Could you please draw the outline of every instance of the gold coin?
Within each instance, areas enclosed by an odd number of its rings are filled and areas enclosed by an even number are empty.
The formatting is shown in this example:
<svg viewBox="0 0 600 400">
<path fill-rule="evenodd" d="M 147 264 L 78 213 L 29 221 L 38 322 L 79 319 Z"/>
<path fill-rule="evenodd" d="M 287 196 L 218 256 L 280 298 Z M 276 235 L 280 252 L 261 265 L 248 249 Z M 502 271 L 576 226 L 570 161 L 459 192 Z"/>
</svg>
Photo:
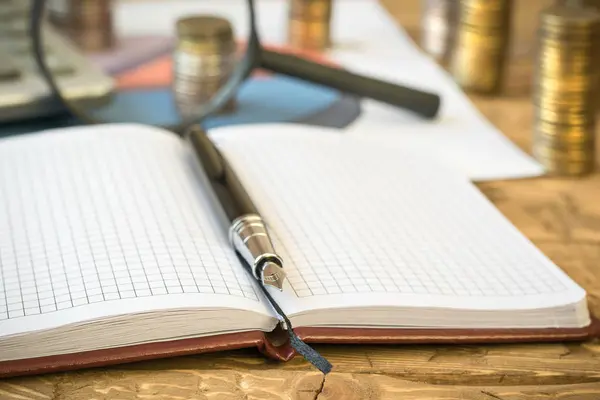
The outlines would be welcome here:
<svg viewBox="0 0 600 400">
<path fill-rule="evenodd" d="M 225 85 L 234 69 L 236 61 L 236 47 L 232 25 L 225 18 L 209 15 L 190 15 L 178 19 L 176 24 L 177 40 L 173 57 L 173 75 L 172 86 L 177 110 L 183 118 L 192 118 L 199 114 L 221 88 Z M 219 112 L 235 108 L 236 100 L 234 96 Z"/>
<path fill-rule="evenodd" d="M 595 108 L 597 104 L 597 92 L 594 90 L 588 90 L 585 92 L 551 92 L 542 88 L 538 88 L 532 96 L 533 104 L 541 108 L 552 109 L 558 112 L 564 111 L 565 112 L 578 112 L 588 111 L 592 112 Z"/>
<path fill-rule="evenodd" d="M 593 45 L 589 40 L 598 36 L 600 32 L 596 26 L 586 30 L 578 30 L 566 27 L 559 29 L 550 29 L 545 26 L 540 26 L 537 31 L 536 36 L 539 41 L 557 42 L 579 44 L 580 46 Z"/>
<path fill-rule="evenodd" d="M 534 99 L 533 103 L 536 108 L 538 113 L 545 116 L 550 113 L 554 113 L 557 115 L 563 115 L 564 119 L 568 115 L 574 118 L 585 117 L 592 122 L 595 118 L 595 113 L 597 105 L 596 102 L 588 103 L 581 105 L 570 105 L 552 104 L 545 100 Z"/>
<path fill-rule="evenodd" d="M 326 49 L 331 46 L 330 28 L 330 24 L 319 22 L 313 22 L 301 20 L 290 20 L 288 30 L 289 34 L 288 39 L 289 44 L 294 47 L 318 51 Z"/>
<path fill-rule="evenodd" d="M 579 136 L 583 137 L 589 134 L 595 134 L 595 128 L 596 124 L 594 120 L 589 124 L 576 125 L 574 124 L 558 124 L 538 119 L 534 121 L 534 125 L 539 131 L 544 132 L 550 134 L 560 134 L 568 131 L 570 135 Z"/>
<path fill-rule="evenodd" d="M 577 108 L 583 110 L 589 109 L 590 110 L 594 108 L 598 100 L 596 91 L 590 90 L 583 92 L 561 92 L 563 91 L 552 92 L 539 87 L 533 94 L 532 99 L 534 104 L 542 108 L 556 109 L 563 108 Z"/>
<path fill-rule="evenodd" d="M 199 43 L 209 41 L 225 43 L 230 43 L 234 38 L 234 33 L 231 23 L 226 19 L 221 17 L 210 15 L 189 15 L 181 18 L 177 20 L 176 25 L 177 36 L 179 41 L 184 40 L 189 40 Z"/>
<path fill-rule="evenodd" d="M 577 147 L 569 147 L 569 145 L 556 143 L 552 143 L 543 140 L 538 137 L 536 137 L 531 147 L 536 150 L 537 154 L 542 157 L 549 160 L 556 160 L 578 162 L 585 162 L 591 159 L 595 159 L 596 155 L 594 149 L 595 145 L 591 146 L 586 145 Z"/>
<path fill-rule="evenodd" d="M 112 9 L 112 5 L 110 0 L 68 0 L 67 4 L 68 10 L 68 14 L 65 18 L 64 29 L 75 43 L 81 48 L 86 51 L 93 51 L 104 50 L 114 46 L 116 39 L 114 31 Z"/>
<path fill-rule="evenodd" d="M 535 88 L 559 95 L 562 93 L 581 93 L 590 90 L 594 90 L 598 82 L 598 76 L 588 76 L 580 75 L 576 76 L 564 75 L 551 75 L 540 69 L 537 72 L 535 79 Z"/>
<path fill-rule="evenodd" d="M 288 16 L 288 43 L 293 47 L 310 50 L 322 51 L 331 46 L 331 23 L 333 8 L 333 0 L 291 0 Z"/>
<path fill-rule="evenodd" d="M 488 28 L 502 27 L 508 25 L 513 4 L 512 0 L 498 0 L 494 1 L 478 0 L 463 0 L 461 2 L 460 23 Z"/>
<path fill-rule="evenodd" d="M 592 124 L 595 120 L 595 115 L 591 112 L 587 114 L 583 113 L 562 113 L 547 109 L 537 108 L 534 110 L 535 118 L 547 122 L 556 124 L 584 126 L 588 126 Z"/>
<path fill-rule="evenodd" d="M 587 162 L 579 163 L 567 162 L 545 159 L 536 155 L 534 151 L 534 156 L 546 171 L 548 175 L 555 176 L 583 176 L 591 174 L 596 169 L 596 163 L 592 160 Z"/>
<path fill-rule="evenodd" d="M 574 31 L 577 30 L 588 30 L 596 25 L 600 15 L 594 8 L 586 7 L 574 7 L 566 5 L 554 5 L 545 9 L 541 14 L 541 25 L 546 29 L 569 29 Z"/>
<path fill-rule="evenodd" d="M 567 44 L 563 44 L 560 46 L 553 46 L 543 42 L 539 56 L 545 60 L 554 61 L 561 63 L 574 62 L 589 63 L 593 63 L 594 59 L 597 55 L 591 47 L 587 49 L 583 48 L 571 47 Z"/>
<path fill-rule="evenodd" d="M 591 68 L 595 63 L 596 56 L 587 52 L 581 52 L 574 49 L 570 50 L 565 48 L 557 50 L 555 50 L 544 47 L 538 56 L 540 61 L 544 66 L 549 67 L 555 66 L 560 67 L 567 66 L 571 67 L 573 65 L 580 68 L 583 71 L 594 71 Z"/>
<path fill-rule="evenodd" d="M 533 140 L 535 145 L 564 152 L 574 151 L 587 152 L 594 152 L 596 140 L 595 135 L 588 135 L 583 138 L 586 140 L 577 140 L 579 141 L 572 140 L 572 137 L 567 134 L 558 135 L 552 136 L 536 130 L 534 130 Z"/>
<path fill-rule="evenodd" d="M 595 146 L 597 140 L 594 135 L 577 136 L 566 134 L 560 134 L 554 135 L 543 132 L 534 128 L 533 142 L 541 141 L 539 142 L 547 147 L 568 148 L 568 146 L 573 146 L 573 148 L 586 148 L 590 146 Z"/>
<path fill-rule="evenodd" d="M 570 44 L 574 47 L 583 49 L 596 47 L 595 40 L 600 34 L 600 30 L 593 30 L 586 32 L 577 33 L 569 30 L 557 32 L 539 29 L 536 34 L 536 41 L 539 43 L 544 43 L 550 46 L 558 46 L 566 44 Z"/>
<path fill-rule="evenodd" d="M 455 79 L 459 85 L 468 90 L 481 93 L 489 93 L 496 92 L 499 88 L 504 70 L 499 65 L 501 62 L 501 55 L 493 54 L 490 56 L 484 56 L 480 53 L 470 54 L 466 51 L 457 50 L 453 58 L 452 65 L 452 71 Z"/>
<path fill-rule="evenodd" d="M 566 175 L 585 175 L 594 171 L 596 167 L 596 159 L 592 157 L 587 158 L 583 160 L 575 160 L 566 158 L 554 157 L 547 157 L 545 151 L 540 147 L 534 147 L 532 150 L 532 154 L 536 159 L 546 170 L 549 174 Z"/>
<path fill-rule="evenodd" d="M 332 15 L 333 4 L 333 0 L 291 0 L 290 3 L 289 13 L 288 15 L 289 19 L 296 19 L 312 21 L 329 21 Z"/>
<path fill-rule="evenodd" d="M 500 91 L 504 77 L 506 55 L 510 34 L 510 16 L 513 0 L 464 0 L 460 2 L 459 20 L 456 47 L 451 59 L 450 69 L 455 80 L 463 89 L 474 92 L 491 94 Z"/>
<path fill-rule="evenodd" d="M 506 46 L 507 41 L 507 35 L 504 33 L 499 33 L 491 35 L 482 35 L 470 29 L 466 28 L 461 30 L 458 36 L 458 41 L 459 45 L 469 48 L 482 48 L 497 49 Z"/>
</svg>

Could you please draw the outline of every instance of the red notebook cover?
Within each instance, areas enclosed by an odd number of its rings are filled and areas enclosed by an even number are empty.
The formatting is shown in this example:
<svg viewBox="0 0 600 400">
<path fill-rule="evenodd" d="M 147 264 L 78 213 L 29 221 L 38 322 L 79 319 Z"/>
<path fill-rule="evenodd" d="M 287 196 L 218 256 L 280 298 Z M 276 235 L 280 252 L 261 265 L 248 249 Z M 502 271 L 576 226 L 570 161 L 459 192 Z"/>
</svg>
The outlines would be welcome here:
<svg viewBox="0 0 600 400">
<path fill-rule="evenodd" d="M 162 358 L 256 347 L 266 356 L 281 361 L 288 361 L 297 355 L 287 341 L 287 335 L 282 331 L 267 333 L 259 331 L 250 331 L 242 333 L 227 334 L 198 338 L 178 340 L 70 354 L 0 362 L 0 378 L 67 371 L 95 367 L 102 367 L 119 364 Z M 572 329 L 553 328 L 541 329 L 380 329 L 370 328 L 325 328 L 303 327 L 294 329 L 298 336 L 308 344 L 436 344 L 468 344 L 583 341 L 600 337 L 600 320 L 593 318 L 589 327 Z"/>
</svg>

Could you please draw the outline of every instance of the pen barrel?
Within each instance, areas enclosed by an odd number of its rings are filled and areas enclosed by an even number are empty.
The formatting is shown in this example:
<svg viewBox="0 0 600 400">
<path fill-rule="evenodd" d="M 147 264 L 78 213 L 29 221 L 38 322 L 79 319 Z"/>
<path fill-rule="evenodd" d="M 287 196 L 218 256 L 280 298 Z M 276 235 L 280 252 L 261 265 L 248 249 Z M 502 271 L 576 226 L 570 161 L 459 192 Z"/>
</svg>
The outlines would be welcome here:
<svg viewBox="0 0 600 400">
<path fill-rule="evenodd" d="M 276 254 L 265 224 L 261 217 L 255 214 L 248 214 L 234 220 L 230 228 L 229 235 L 230 242 L 234 248 L 251 267 L 253 276 L 257 279 L 262 279 L 260 272 L 267 263 L 274 263 L 281 267 L 283 264 L 282 259 Z"/>
<path fill-rule="evenodd" d="M 441 97 L 437 94 L 400 85 L 353 73 L 343 69 L 328 66 L 291 55 L 274 52 L 262 49 L 260 59 L 260 67 L 272 71 L 329 87 L 358 96 L 369 98 L 408 110 L 427 119 L 432 119 L 437 116 L 441 105 Z"/>
</svg>

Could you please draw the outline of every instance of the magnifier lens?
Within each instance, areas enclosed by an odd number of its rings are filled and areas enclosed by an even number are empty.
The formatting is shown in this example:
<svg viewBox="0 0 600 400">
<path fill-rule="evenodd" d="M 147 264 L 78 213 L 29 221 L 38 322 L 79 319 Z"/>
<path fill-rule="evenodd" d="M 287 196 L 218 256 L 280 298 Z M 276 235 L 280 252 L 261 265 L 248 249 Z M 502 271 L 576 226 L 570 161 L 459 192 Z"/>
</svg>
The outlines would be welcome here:
<svg viewBox="0 0 600 400">
<path fill-rule="evenodd" d="M 134 35 L 118 35 L 116 10 L 110 9 L 108 1 L 78 1 L 69 9 L 57 7 L 53 0 L 36 0 L 36 8 L 46 11 L 42 22 L 71 42 L 77 52 L 81 52 L 96 69 L 97 76 L 102 74 L 111 78 L 113 87 L 107 93 L 107 83 L 97 77 L 82 84 L 86 77 L 58 73 L 52 64 L 55 56 L 47 51 L 47 47 L 41 47 L 38 56 L 43 59 L 48 75 L 69 110 L 76 115 L 78 122 L 107 123 L 129 122 L 159 126 L 181 133 L 191 124 L 203 121 L 212 116 L 234 111 L 235 98 L 240 87 L 251 72 L 259 53 L 259 45 L 256 30 L 253 0 L 240 1 L 237 7 L 245 3 L 246 21 L 232 21 L 201 1 L 196 8 L 192 2 L 189 9 L 175 15 L 166 15 L 157 22 L 168 23 L 168 35 L 158 36 L 150 32 Z M 236 42 L 236 27 L 247 24 L 248 38 L 241 47 Z M 152 20 L 162 16 L 149 10 L 139 17 Z M 49 31 L 43 27 L 40 31 L 41 43 L 50 40 Z M 135 19 L 135 15 L 123 13 L 121 19 Z M 142 4 L 135 6 L 152 8 L 152 4 Z M 135 20 L 131 26 L 141 26 Z"/>
<path fill-rule="evenodd" d="M 128 7 L 139 7 L 140 18 L 148 28 L 147 35 L 154 27 L 166 24 L 172 34 L 166 37 L 119 37 L 113 46 L 105 50 L 86 52 L 91 60 L 106 72 L 115 76 L 116 90 L 103 104 L 98 103 L 102 90 L 97 90 L 97 82 L 93 82 L 82 89 L 81 80 L 60 76 L 51 70 L 49 56 L 38 40 L 34 40 L 35 55 L 37 60 L 44 59 L 42 71 L 49 82 L 67 100 L 66 105 L 80 122 L 95 123 L 125 122 L 159 126 L 181 134 L 191 125 L 216 116 L 225 111 L 245 81 L 254 70 L 259 68 L 358 98 L 370 98 L 414 113 L 426 119 L 435 119 L 440 108 L 441 99 L 438 94 L 355 74 L 345 70 L 331 67 L 297 56 L 263 48 L 259 41 L 253 0 L 245 0 L 245 20 L 238 18 L 243 13 L 232 13 L 230 4 L 199 1 L 184 3 L 189 8 L 175 17 L 163 14 L 156 7 L 169 7 L 165 4 L 139 3 Z M 234 57 L 233 37 L 242 37 L 239 32 L 232 32 L 240 26 L 247 29 L 248 35 L 241 51 Z M 103 15 L 102 10 L 75 17 L 92 19 L 83 24 L 70 22 L 71 26 L 98 28 L 93 19 Z M 34 16 L 41 16 L 45 0 L 36 0 Z M 137 15 L 130 8 L 127 13 L 121 15 L 120 20 L 136 19 Z M 82 97 L 92 97 L 94 101 L 72 101 Z M 217 12 L 210 12 L 211 4 L 222 8 Z M 72 35 L 81 35 L 68 27 L 65 32 Z M 83 3 L 93 0 L 78 0 Z"/>
</svg>

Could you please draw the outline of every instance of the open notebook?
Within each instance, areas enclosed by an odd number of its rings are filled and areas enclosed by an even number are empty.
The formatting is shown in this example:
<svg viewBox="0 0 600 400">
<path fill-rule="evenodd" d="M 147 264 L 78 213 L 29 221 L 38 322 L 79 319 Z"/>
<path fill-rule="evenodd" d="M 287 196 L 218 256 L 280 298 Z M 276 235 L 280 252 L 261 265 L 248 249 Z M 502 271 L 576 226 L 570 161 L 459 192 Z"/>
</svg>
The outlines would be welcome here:
<svg viewBox="0 0 600 400">
<path fill-rule="evenodd" d="M 281 360 L 292 357 L 285 343 L 274 343 L 266 333 L 276 330 L 278 319 L 249 274 L 243 269 L 227 241 L 224 215 L 188 145 L 175 135 L 150 127 L 127 124 L 64 129 L 0 140 L 0 376 L 109 364 L 172 355 L 254 346 Z M 325 129 L 290 125 L 258 125 L 215 129 L 212 136 L 249 191 L 268 224 L 289 276 L 283 292 L 272 292 L 301 337 L 310 342 L 466 342 L 583 339 L 592 334 L 585 292 L 518 232 L 465 177 L 426 158 L 381 147 Z"/>
</svg>

